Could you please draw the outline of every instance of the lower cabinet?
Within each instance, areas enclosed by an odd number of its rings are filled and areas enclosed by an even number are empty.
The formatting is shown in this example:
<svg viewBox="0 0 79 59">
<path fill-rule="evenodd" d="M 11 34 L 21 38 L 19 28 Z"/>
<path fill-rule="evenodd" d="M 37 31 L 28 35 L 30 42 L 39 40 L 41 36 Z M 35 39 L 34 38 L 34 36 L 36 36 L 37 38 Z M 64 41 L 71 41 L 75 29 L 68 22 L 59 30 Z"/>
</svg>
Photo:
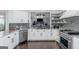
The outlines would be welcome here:
<svg viewBox="0 0 79 59">
<path fill-rule="evenodd" d="M 15 46 L 14 41 L 14 35 L 10 34 L 12 35 L 10 35 L 7 37 L 10 42 L 8 45 L 8 49 L 10 49 L 14 48 L 14 44 Z"/>
<path fill-rule="evenodd" d="M 17 31 L 13 33 L 10 35 L 11 36 L 7 38 L 10 39 L 10 43 L 8 47 L 10 49 L 15 48 L 19 43 L 19 31 Z"/>
<path fill-rule="evenodd" d="M 53 30 L 47 29 L 49 30 L 45 30 L 41 29 L 43 30 L 31 29 L 33 30 L 29 29 L 28 32 L 28 40 L 54 40 L 59 41 L 60 37 L 59 39 L 59 31 L 57 30 Z"/>
<path fill-rule="evenodd" d="M 1 38 L 0 39 L 0 49 L 8 49 L 6 48 L 11 49 L 12 49 L 16 47 L 19 43 L 19 31 L 17 31 L 10 33 L 10 34 L 5 36 Z"/>
<path fill-rule="evenodd" d="M 8 37 L 7 36 L 3 36 L 5 37 L 0 38 L 0 49 L 8 49 L 8 44 L 10 44 L 10 40 L 6 38 Z"/>
<path fill-rule="evenodd" d="M 73 37 L 73 39 L 71 40 L 73 40 L 72 44 L 72 48 L 75 49 L 79 49 L 79 37 Z"/>
</svg>

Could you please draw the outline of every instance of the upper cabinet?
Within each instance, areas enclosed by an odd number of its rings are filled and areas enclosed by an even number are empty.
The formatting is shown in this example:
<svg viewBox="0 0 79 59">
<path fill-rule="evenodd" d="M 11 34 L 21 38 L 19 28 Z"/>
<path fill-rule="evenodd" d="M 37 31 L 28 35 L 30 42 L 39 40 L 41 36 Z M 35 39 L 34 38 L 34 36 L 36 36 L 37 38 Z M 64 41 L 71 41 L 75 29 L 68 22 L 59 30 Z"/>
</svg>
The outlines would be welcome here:
<svg viewBox="0 0 79 59">
<path fill-rule="evenodd" d="M 8 11 L 8 23 L 28 23 L 28 12 L 26 11 L 22 11 L 16 10 L 14 11 L 13 9 L 12 11 Z"/>
<path fill-rule="evenodd" d="M 65 11 L 60 18 L 60 19 L 72 17 L 77 16 L 79 16 L 79 11 L 73 10 L 67 10 L 69 11 Z"/>
</svg>

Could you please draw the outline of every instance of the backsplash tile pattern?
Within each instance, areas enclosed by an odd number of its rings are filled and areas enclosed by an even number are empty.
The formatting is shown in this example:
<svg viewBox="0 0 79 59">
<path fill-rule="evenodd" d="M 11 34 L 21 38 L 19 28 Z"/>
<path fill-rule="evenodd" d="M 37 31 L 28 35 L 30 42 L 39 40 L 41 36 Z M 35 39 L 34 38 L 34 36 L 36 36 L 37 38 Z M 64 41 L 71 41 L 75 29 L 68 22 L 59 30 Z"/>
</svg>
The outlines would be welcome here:
<svg viewBox="0 0 79 59">
<path fill-rule="evenodd" d="M 25 30 L 29 29 L 29 23 L 13 23 L 9 24 L 9 30 Z"/>
</svg>

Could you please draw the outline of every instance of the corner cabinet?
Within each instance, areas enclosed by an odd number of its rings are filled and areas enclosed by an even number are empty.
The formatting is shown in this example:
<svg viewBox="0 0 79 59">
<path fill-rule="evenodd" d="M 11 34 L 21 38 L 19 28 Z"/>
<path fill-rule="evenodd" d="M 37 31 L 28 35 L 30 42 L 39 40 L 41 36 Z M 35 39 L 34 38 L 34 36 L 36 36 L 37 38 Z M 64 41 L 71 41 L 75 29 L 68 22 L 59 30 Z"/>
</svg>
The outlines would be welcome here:
<svg viewBox="0 0 79 59">
<path fill-rule="evenodd" d="M 73 10 L 67 10 L 69 11 L 65 11 L 60 18 L 60 19 L 72 17 L 77 16 L 79 16 L 78 12 L 79 14 L 79 11 Z"/>
<path fill-rule="evenodd" d="M 7 13 L 8 17 L 7 15 L 8 21 L 8 23 L 28 23 L 28 12 L 26 11 L 22 11 L 16 10 L 18 11 L 8 11 Z"/>
</svg>

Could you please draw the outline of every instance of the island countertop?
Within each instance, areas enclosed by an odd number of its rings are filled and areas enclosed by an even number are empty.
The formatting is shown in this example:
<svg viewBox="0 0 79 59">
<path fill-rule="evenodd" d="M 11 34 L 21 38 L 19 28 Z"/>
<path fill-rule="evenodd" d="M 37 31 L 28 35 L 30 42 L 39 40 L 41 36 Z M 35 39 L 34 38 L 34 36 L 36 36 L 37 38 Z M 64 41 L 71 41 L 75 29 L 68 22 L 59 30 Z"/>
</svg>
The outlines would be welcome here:
<svg viewBox="0 0 79 59">
<path fill-rule="evenodd" d="M 0 33 L 0 38 L 5 37 L 3 36 L 9 35 L 17 31 L 18 31 L 20 30 L 16 30 L 12 31 L 8 31 L 10 32 L 2 31 Z"/>
</svg>

